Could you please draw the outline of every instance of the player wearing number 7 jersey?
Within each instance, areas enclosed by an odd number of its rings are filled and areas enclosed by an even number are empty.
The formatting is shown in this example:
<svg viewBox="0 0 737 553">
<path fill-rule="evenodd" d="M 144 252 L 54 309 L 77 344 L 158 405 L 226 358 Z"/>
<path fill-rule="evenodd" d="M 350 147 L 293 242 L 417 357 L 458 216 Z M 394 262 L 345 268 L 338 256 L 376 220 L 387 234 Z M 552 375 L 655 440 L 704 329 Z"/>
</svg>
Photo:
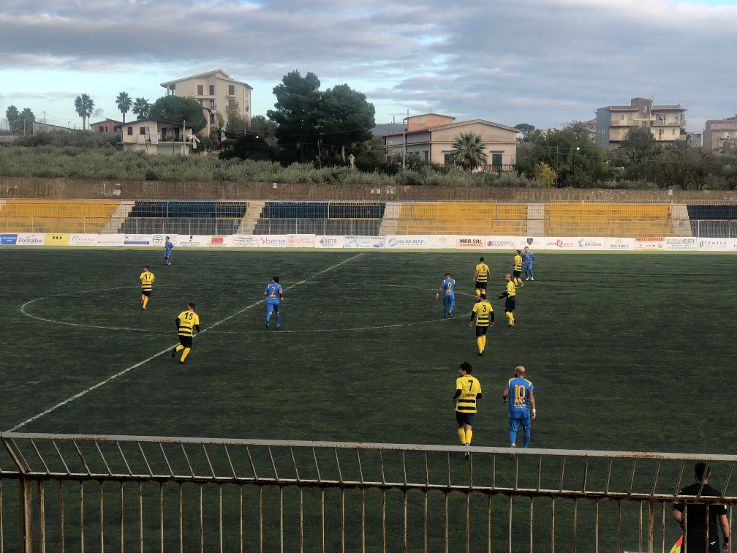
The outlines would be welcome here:
<svg viewBox="0 0 737 553">
<path fill-rule="evenodd" d="M 516 439 L 519 428 L 522 427 L 524 431 L 523 447 L 528 447 L 531 436 L 531 421 L 536 418 L 536 410 L 533 384 L 525 378 L 525 367 L 521 366 L 517 366 L 514 373 L 515 377 L 509 380 L 503 391 L 503 401 L 508 404 L 509 426 L 509 438 L 511 447 L 516 447 Z"/>
<path fill-rule="evenodd" d="M 473 435 L 473 418 L 477 411 L 477 400 L 482 397 L 481 387 L 479 382 L 475 377 L 471 376 L 472 368 L 470 364 L 466 362 L 462 362 L 458 368 L 458 378 L 456 379 L 455 392 L 453 399 L 455 406 L 455 412 L 459 438 L 463 446 L 470 447 Z M 464 455 L 467 459 L 469 455 L 467 450 Z"/>
</svg>

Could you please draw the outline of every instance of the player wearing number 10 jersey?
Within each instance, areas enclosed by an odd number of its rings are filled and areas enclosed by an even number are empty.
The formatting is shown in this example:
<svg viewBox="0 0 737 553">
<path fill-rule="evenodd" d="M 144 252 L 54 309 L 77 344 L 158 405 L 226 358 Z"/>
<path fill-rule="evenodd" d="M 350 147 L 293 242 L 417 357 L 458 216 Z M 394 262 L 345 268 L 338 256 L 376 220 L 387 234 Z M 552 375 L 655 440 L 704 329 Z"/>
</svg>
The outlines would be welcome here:
<svg viewBox="0 0 737 553">
<path fill-rule="evenodd" d="M 536 418 L 536 413 L 534 391 L 534 387 L 532 383 L 525 378 L 525 367 L 518 365 L 515 369 L 515 377 L 509 380 L 503 391 L 503 401 L 508 404 L 509 426 L 509 438 L 511 447 L 516 447 L 516 438 L 520 425 L 524 430 L 524 434 L 523 447 L 528 447 L 531 436 L 531 421 Z"/>
</svg>

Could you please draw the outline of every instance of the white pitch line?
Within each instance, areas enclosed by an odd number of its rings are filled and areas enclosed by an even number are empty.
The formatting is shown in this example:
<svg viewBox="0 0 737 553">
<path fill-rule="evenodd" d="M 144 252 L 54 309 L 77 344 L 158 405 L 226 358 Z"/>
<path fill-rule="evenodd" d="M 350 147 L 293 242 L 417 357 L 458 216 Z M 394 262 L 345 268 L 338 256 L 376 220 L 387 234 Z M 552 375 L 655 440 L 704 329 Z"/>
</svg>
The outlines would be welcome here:
<svg viewBox="0 0 737 553">
<path fill-rule="evenodd" d="M 170 351 L 170 350 L 178 344 L 175 343 L 139 362 L 118 372 L 103 380 L 73 395 L 45 410 L 17 424 L 7 431 L 12 432 L 76 400 L 135 369 Z M 286 290 L 292 289 L 308 281 L 337 268 L 365 254 L 360 253 L 355 256 L 344 260 L 302 280 L 288 287 L 283 288 Z M 214 323 L 198 334 L 202 334 L 228 321 L 250 309 L 259 305 L 265 302 L 265 298 L 243 308 L 236 312 Z"/>
<path fill-rule="evenodd" d="M 384 325 L 345 328 L 323 329 L 280 330 L 275 333 L 270 333 L 271 335 L 276 334 L 299 333 L 322 333 L 377 330 L 425 325 L 437 323 L 442 323 L 461 319 L 450 319 L 434 319 L 422 321 L 397 323 Z M 217 331 L 213 334 L 223 335 L 264 334 L 264 331 L 247 331 L 243 332 L 237 331 Z"/>
</svg>

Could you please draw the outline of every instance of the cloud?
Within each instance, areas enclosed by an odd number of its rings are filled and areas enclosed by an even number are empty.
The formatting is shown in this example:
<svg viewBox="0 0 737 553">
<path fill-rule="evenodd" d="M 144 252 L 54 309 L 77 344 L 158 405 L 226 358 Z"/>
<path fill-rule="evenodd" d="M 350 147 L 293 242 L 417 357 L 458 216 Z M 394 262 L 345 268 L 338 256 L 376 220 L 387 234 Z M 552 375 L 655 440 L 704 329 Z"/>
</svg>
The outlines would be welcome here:
<svg viewBox="0 0 737 553">
<path fill-rule="evenodd" d="M 692 124 L 736 112 L 737 72 L 732 61 L 737 51 L 737 6 L 661 0 L 483 0 L 475 2 L 428 0 L 424 2 L 365 0 L 359 4 L 333 0 L 315 1 L 297 0 L 242 2 L 233 0 L 98 0 L 94 2 L 53 0 L 5 0 L 0 18 L 0 71 L 23 68 L 65 72 L 85 70 L 92 84 L 97 73 L 141 73 L 149 65 L 173 78 L 221 67 L 240 80 L 274 84 L 291 69 L 316 72 L 324 82 L 361 82 L 370 99 L 381 106 L 384 114 L 428 110 L 488 118 L 509 124 L 527 121 L 540 126 L 557 126 L 572 119 L 590 119 L 598 106 L 626 102 L 633 96 L 653 96 L 657 102 L 684 104 Z M 253 95 L 270 95 L 271 86 L 255 90 Z"/>
</svg>

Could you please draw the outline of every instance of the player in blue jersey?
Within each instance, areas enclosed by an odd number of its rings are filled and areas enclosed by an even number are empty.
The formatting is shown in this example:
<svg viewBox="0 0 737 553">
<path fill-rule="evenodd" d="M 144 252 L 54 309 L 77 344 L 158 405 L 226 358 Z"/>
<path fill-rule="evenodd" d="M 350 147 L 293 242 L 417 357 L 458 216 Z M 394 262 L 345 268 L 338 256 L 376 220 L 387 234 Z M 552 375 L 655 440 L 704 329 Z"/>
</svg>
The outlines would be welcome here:
<svg viewBox="0 0 737 553">
<path fill-rule="evenodd" d="M 523 267 L 525 279 L 526 281 L 530 280 L 534 281 L 533 264 L 535 256 L 529 249 L 526 245 L 522 254 Z"/>
<path fill-rule="evenodd" d="M 511 447 L 516 447 L 516 439 L 519 428 L 522 427 L 524 431 L 523 447 L 528 447 L 531 435 L 531 421 L 536 418 L 536 410 L 533 384 L 525 378 L 525 369 L 522 365 L 515 368 L 514 378 L 510 379 L 503 390 L 503 401 L 508 404 L 509 428 L 509 438 Z"/>
<path fill-rule="evenodd" d="M 441 293 L 443 294 L 443 318 L 451 318 L 455 307 L 455 288 L 456 284 L 455 279 L 451 278 L 450 273 L 446 273 L 436 295 L 436 299 L 439 298 Z"/>
<path fill-rule="evenodd" d="M 166 265 L 172 265 L 170 260 L 172 252 L 174 248 L 173 244 L 170 240 L 170 238 L 168 235 L 165 240 L 164 249 L 164 260 Z"/>
<path fill-rule="evenodd" d="M 276 329 L 280 329 L 280 302 L 283 301 L 283 289 L 279 282 L 279 276 L 274 276 L 271 283 L 268 284 L 265 291 L 267 308 L 266 321 L 266 327 L 268 330 L 272 313 L 276 313 Z"/>
</svg>

